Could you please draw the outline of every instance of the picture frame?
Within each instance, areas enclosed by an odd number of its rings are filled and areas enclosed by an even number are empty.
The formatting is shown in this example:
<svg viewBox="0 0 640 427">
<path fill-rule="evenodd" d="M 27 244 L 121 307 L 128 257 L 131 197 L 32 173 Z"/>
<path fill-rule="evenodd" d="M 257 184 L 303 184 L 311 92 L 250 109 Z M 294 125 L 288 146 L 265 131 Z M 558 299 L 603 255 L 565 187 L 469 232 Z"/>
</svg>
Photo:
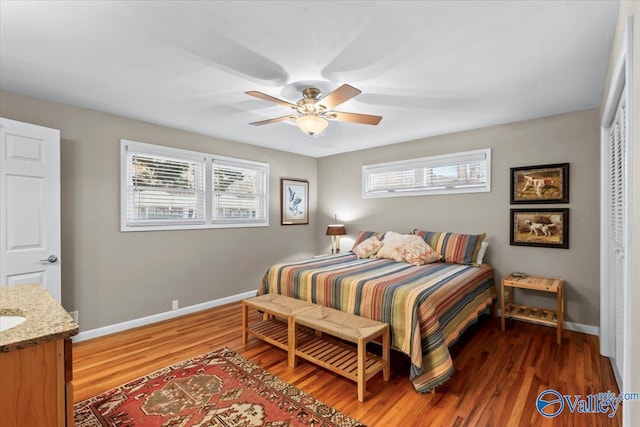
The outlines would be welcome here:
<svg viewBox="0 0 640 427">
<path fill-rule="evenodd" d="M 288 178 L 281 178 L 280 183 L 281 190 L 280 194 L 281 216 L 281 225 L 304 225 L 309 224 L 309 183 L 307 180 Z"/>
<path fill-rule="evenodd" d="M 569 203 L 569 163 L 560 163 L 557 164 L 517 167 L 510 168 L 510 200 L 511 204 L 533 204 L 556 203 Z"/>
<path fill-rule="evenodd" d="M 551 209 L 541 208 L 532 208 L 530 209 L 510 209 L 510 245 L 523 246 L 530 246 L 569 249 L 569 208 L 555 208 Z"/>
</svg>

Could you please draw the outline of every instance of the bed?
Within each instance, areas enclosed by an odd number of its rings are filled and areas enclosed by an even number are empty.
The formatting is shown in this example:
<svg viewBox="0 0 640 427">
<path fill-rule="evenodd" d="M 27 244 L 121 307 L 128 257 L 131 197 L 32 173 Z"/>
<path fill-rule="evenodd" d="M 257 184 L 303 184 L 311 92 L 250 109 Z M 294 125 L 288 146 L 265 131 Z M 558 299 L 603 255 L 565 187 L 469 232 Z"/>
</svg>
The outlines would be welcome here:
<svg viewBox="0 0 640 427">
<path fill-rule="evenodd" d="M 467 327 L 476 321 L 481 313 L 488 309 L 495 298 L 493 270 L 488 264 L 468 265 L 445 262 L 437 262 L 418 266 L 390 259 L 360 258 L 351 252 L 295 262 L 277 264 L 269 268 L 260 285 L 258 294 L 275 293 L 307 301 L 385 322 L 390 324 L 392 347 L 408 355 L 411 361 L 410 378 L 417 392 L 428 392 L 443 383 L 455 372 L 449 348 Z"/>
</svg>

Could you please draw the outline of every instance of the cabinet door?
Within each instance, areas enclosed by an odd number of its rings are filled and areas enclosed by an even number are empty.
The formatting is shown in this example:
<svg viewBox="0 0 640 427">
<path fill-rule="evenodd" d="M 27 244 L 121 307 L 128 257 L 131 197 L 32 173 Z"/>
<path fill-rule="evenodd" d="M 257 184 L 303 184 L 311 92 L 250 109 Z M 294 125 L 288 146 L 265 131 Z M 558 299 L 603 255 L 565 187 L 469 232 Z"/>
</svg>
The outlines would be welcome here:
<svg viewBox="0 0 640 427">
<path fill-rule="evenodd" d="M 33 346 L 0 354 L 0 425 L 4 427 L 47 426 L 56 426 L 61 427 L 65 426 L 64 395 L 64 347 L 63 340 L 47 342 Z"/>
<path fill-rule="evenodd" d="M 65 339 L 64 344 L 64 352 L 65 398 L 66 427 L 74 427 L 74 396 L 73 375 L 72 339 Z"/>
</svg>

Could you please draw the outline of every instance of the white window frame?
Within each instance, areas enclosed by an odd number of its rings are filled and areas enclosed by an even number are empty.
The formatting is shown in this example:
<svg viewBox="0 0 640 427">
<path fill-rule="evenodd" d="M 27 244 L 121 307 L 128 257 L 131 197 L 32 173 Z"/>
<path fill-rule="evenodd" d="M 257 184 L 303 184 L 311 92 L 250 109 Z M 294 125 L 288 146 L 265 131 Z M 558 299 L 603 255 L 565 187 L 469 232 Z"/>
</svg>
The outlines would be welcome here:
<svg viewBox="0 0 640 427">
<path fill-rule="evenodd" d="M 383 163 L 362 166 L 362 198 L 402 197 L 411 196 L 437 195 L 487 192 L 491 192 L 491 148 L 482 149 L 427 157 L 405 160 Z M 425 167 L 438 167 L 447 166 L 463 158 L 474 158 L 472 157 L 484 156 L 486 164 L 486 180 L 485 185 L 479 186 L 460 186 L 440 188 L 409 190 L 393 191 L 394 190 L 373 192 L 367 189 L 367 173 L 377 170 L 384 171 L 406 170 L 408 166 L 418 169 Z"/>
<path fill-rule="evenodd" d="M 266 195 L 268 191 L 268 164 L 266 168 L 264 163 L 251 162 L 243 160 L 233 159 L 227 157 L 215 156 L 209 164 L 212 170 L 211 174 L 207 176 L 210 186 L 213 187 L 213 177 L 216 163 L 232 167 L 241 167 L 250 170 L 254 170 L 256 173 L 264 175 L 262 192 Z M 220 194 L 215 192 L 215 188 L 212 188 L 210 192 L 212 193 L 212 197 L 205 202 L 210 204 L 208 208 L 211 214 L 211 223 L 219 225 L 235 225 L 240 226 L 249 222 L 248 220 L 240 218 L 219 218 L 215 217 L 213 210 L 214 207 L 213 198 L 218 196 Z M 262 208 L 268 220 L 268 212 L 269 208 L 268 201 L 268 196 L 264 200 L 264 205 Z"/>
<path fill-rule="evenodd" d="M 121 165 L 120 188 L 120 210 L 121 214 L 120 227 L 120 232 L 199 229 L 224 228 L 238 228 L 265 227 L 269 226 L 269 164 L 265 163 L 175 148 L 121 139 L 120 150 Z M 142 224 L 130 225 L 127 221 L 127 205 L 128 201 L 127 194 L 128 189 L 127 174 L 128 165 L 127 154 L 129 149 L 146 154 L 193 160 L 198 159 L 204 161 L 204 221 L 188 223 L 182 223 L 178 220 L 164 224 Z M 255 221 L 243 220 L 232 220 L 212 221 L 213 175 L 213 169 L 212 165 L 215 160 L 244 164 L 249 168 L 260 169 L 264 170 L 264 219 Z"/>
</svg>

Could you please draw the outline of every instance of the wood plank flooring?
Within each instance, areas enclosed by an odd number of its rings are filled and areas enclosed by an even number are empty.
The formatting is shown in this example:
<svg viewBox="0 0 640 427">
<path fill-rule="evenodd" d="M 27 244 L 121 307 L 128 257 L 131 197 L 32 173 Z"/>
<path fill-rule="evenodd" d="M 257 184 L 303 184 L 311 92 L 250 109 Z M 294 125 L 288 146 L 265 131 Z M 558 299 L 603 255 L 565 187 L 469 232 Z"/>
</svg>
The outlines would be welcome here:
<svg viewBox="0 0 640 427">
<path fill-rule="evenodd" d="M 583 396 L 609 391 L 618 392 L 609 360 L 600 356 L 597 337 L 568 331 L 564 331 L 562 345 L 555 344 L 555 329 L 523 322 L 509 321 L 505 332 L 500 332 L 498 319 L 482 316 L 451 349 L 457 373 L 434 393 L 417 394 L 408 379 L 409 359 L 399 352 L 392 351 L 392 370 L 390 382 L 384 382 L 380 374 L 368 382 L 365 403 L 358 402 L 356 383 L 301 360 L 295 369 L 287 367 L 287 353 L 251 336 L 247 345 L 243 347 L 241 337 L 241 303 L 234 303 L 197 313 L 116 334 L 74 344 L 73 355 L 75 398 L 78 402 L 158 369 L 223 346 L 233 349 L 260 366 L 326 403 L 370 426 L 621 426 L 622 409 L 611 419 L 603 414 L 573 414 L 566 408 L 557 418 L 543 418 L 535 409 L 536 396 L 545 389 L 555 389 L 564 394 L 579 394 Z"/>
</svg>

